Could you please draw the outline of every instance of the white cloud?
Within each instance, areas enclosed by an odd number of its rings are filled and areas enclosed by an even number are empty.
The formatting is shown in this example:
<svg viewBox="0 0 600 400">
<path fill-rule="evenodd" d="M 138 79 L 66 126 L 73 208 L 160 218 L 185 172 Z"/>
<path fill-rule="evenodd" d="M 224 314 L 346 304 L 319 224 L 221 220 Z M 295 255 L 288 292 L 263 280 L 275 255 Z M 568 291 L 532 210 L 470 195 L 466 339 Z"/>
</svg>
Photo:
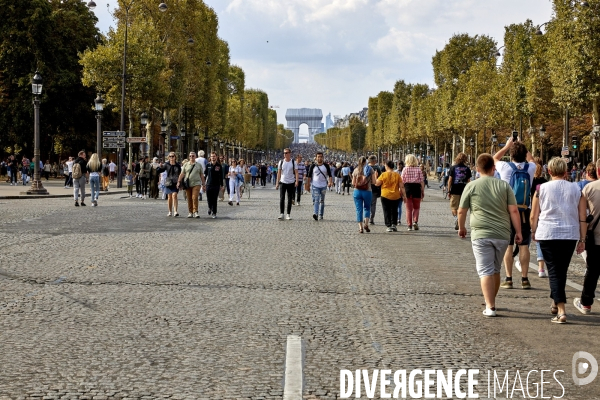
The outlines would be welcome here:
<svg viewBox="0 0 600 400">
<path fill-rule="evenodd" d="M 324 113 L 345 114 L 356 111 L 367 105 L 368 97 L 376 95 L 380 90 L 392 90 L 395 81 L 401 79 L 409 82 L 432 83 L 431 59 L 437 49 L 441 49 L 454 33 L 487 34 L 502 44 L 505 25 L 522 22 L 529 18 L 536 23 L 542 23 L 550 19 L 552 10 L 550 0 L 288 0 L 204 0 L 219 14 L 220 36 L 230 44 L 231 62 L 245 69 L 247 86 L 263 89 L 269 96 L 271 104 L 280 104 L 279 116 L 282 123 L 286 108 L 301 107 L 323 108 Z M 97 9 L 103 32 L 113 22 L 100 5 Z M 113 9 L 117 0 L 109 0 Z"/>
<path fill-rule="evenodd" d="M 443 43 L 422 33 L 414 33 L 406 31 L 401 31 L 395 28 L 391 28 L 386 36 L 379 38 L 376 42 L 371 45 L 374 52 L 388 58 L 398 58 L 412 62 L 418 62 L 424 58 L 431 54 L 431 48 L 435 49 L 435 46 Z"/>
</svg>

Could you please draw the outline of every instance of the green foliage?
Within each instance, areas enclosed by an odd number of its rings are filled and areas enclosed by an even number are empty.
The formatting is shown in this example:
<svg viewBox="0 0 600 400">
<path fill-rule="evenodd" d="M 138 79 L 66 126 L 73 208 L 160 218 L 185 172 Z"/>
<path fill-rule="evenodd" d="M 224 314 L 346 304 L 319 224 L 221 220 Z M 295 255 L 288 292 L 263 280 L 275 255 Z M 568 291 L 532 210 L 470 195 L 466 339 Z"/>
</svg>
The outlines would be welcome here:
<svg viewBox="0 0 600 400">
<path fill-rule="evenodd" d="M 97 20 L 82 2 L 77 0 L 0 0 L 0 80 L 0 128 L 4 132 L 0 137 L 0 147 L 21 148 L 23 153 L 31 157 L 33 150 L 33 108 L 30 82 L 35 71 L 39 70 L 44 80 L 44 85 L 41 100 L 41 146 L 50 149 L 53 142 L 58 143 L 66 150 L 76 149 L 88 146 L 95 137 L 95 121 L 91 107 L 95 94 L 92 90 L 86 89 L 81 82 L 82 71 L 78 63 L 78 53 L 97 45 L 99 33 L 95 25 Z"/>
</svg>

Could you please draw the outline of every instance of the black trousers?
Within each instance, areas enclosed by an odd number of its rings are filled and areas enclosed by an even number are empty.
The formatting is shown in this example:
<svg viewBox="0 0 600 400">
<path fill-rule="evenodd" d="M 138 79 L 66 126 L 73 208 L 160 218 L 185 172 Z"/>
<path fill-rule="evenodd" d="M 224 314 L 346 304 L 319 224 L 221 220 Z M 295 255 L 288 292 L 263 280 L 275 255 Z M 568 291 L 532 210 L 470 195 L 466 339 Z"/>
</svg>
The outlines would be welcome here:
<svg viewBox="0 0 600 400">
<path fill-rule="evenodd" d="M 565 290 L 568 270 L 571 259 L 578 240 L 540 240 L 539 242 L 548 272 L 550 288 L 550 297 L 554 300 L 555 304 L 562 303 L 566 303 L 566 294 Z"/>
<path fill-rule="evenodd" d="M 135 181 L 136 190 L 136 194 L 141 194 L 141 178 L 137 177 L 137 179 Z"/>
<path fill-rule="evenodd" d="M 11 175 L 10 179 L 11 183 L 17 183 L 17 170 L 15 169 L 11 169 Z M 67 186 L 68 178 L 68 176 L 66 176 L 65 182 L 65 186 Z"/>
<path fill-rule="evenodd" d="M 149 178 L 139 178 L 139 179 L 141 182 L 141 191 L 140 193 L 145 196 L 146 195 L 148 194 L 148 188 Z"/>
<path fill-rule="evenodd" d="M 400 199 L 394 200 L 388 199 L 384 197 L 381 197 L 382 209 L 383 209 L 384 219 L 386 227 L 396 226 L 398 219 L 398 207 Z"/>
<path fill-rule="evenodd" d="M 251 185 L 254 187 L 256 183 L 256 181 L 258 177 L 256 176 L 252 176 L 251 179 Z"/>
<path fill-rule="evenodd" d="M 297 187 L 295 187 L 296 198 L 296 202 L 299 203 L 300 203 L 303 190 L 303 181 L 301 180 L 300 179 Z M 288 213 L 289 215 L 289 212 Z"/>
<path fill-rule="evenodd" d="M 261 186 L 266 186 L 266 181 L 267 175 L 265 174 L 263 175 L 261 175 Z"/>
<path fill-rule="evenodd" d="M 292 202 L 294 197 L 295 183 L 285 184 L 287 183 L 280 183 L 280 213 L 284 215 L 285 205 L 285 200 L 286 192 L 288 197 L 287 202 L 287 214 L 291 214 Z"/>
<path fill-rule="evenodd" d="M 600 274 L 600 245 L 593 245 L 590 243 L 586 243 L 586 250 L 587 254 L 586 263 L 586 269 L 581 300 L 582 305 L 587 306 L 592 306 L 595 298 L 595 292 Z"/>
<path fill-rule="evenodd" d="M 349 195 L 349 191 L 351 184 L 352 181 L 350 176 L 348 175 L 344 176 L 343 175 L 342 182 L 343 186 L 342 188 L 342 192 L 343 192 L 345 188 L 346 190 Z"/>
<path fill-rule="evenodd" d="M 207 186 L 206 191 L 206 195 L 208 204 L 208 208 L 211 212 L 211 213 L 216 215 L 217 213 L 217 209 L 219 190 L 220 192 L 220 186 Z"/>
<path fill-rule="evenodd" d="M 230 178 L 225 178 L 225 185 L 228 196 L 230 193 L 230 189 L 229 184 Z"/>
</svg>

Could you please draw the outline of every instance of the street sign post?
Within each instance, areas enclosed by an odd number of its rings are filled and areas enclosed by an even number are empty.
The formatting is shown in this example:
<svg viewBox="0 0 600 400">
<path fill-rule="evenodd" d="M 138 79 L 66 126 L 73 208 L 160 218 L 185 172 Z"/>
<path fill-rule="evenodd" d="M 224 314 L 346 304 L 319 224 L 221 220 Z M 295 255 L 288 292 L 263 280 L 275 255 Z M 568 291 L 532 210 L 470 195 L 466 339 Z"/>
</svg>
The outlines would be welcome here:
<svg viewBox="0 0 600 400">
<path fill-rule="evenodd" d="M 127 141 L 127 143 L 145 143 L 147 142 L 147 138 L 145 137 L 131 137 L 126 139 Z"/>
<path fill-rule="evenodd" d="M 121 149 L 125 148 L 125 140 L 126 132 L 122 131 L 103 131 L 103 148 L 116 149 Z"/>
<path fill-rule="evenodd" d="M 569 155 L 569 151 L 568 149 L 566 150 L 563 149 L 561 152 L 561 156 L 567 156 Z"/>
</svg>

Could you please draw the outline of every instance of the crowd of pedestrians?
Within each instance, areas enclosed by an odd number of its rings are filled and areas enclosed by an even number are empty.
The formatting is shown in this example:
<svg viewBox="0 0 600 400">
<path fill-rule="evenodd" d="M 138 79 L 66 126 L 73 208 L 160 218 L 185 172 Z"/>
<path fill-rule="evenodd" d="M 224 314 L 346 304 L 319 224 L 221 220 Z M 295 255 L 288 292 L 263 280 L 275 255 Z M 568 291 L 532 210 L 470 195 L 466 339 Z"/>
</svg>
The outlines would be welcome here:
<svg viewBox="0 0 600 400">
<path fill-rule="evenodd" d="M 565 290 L 569 266 L 574 252 L 585 255 L 587 270 L 581 296 L 574 299 L 573 304 L 581 313 L 590 314 L 600 273 L 600 179 L 600 161 L 588 164 L 575 178 L 562 158 L 553 158 L 545 165 L 538 159 L 534 159 L 524 144 L 511 137 L 496 154 L 482 154 L 469 166 L 464 152 L 457 155 L 452 164 L 439 164 L 436 174 L 448 193 L 454 228 L 462 239 L 467 236 L 466 219 L 470 217 L 470 235 L 475 262 L 486 307 L 482 313 L 489 318 L 497 315 L 496 300 L 499 289 L 513 289 L 514 266 L 521 271 L 520 288 L 526 290 L 532 288 L 528 276 L 531 242 L 536 243 L 539 278 L 549 278 L 551 322 L 562 324 L 567 322 Z M 404 160 L 381 163 L 376 156 L 361 157 L 354 163 L 350 161 L 328 161 L 321 146 L 304 144 L 284 149 L 280 160 L 247 164 L 244 159 L 227 159 L 215 153 L 209 154 L 190 152 L 185 160 L 178 161 L 172 151 L 164 163 L 155 158 L 150 162 L 146 156 L 126 170 L 124 176 L 129 196 L 142 199 L 162 197 L 167 203 L 169 217 L 179 217 L 178 198 L 180 190 L 184 193 L 189 218 L 200 218 L 200 205 L 205 194 L 208 217 L 217 218 L 219 200 L 224 201 L 227 192 L 228 205 L 240 206 L 244 189 L 259 185 L 265 189 L 269 182 L 279 193 L 279 220 L 291 220 L 292 207 L 302 205 L 302 196 L 310 194 L 312 217 L 316 222 L 325 219 L 326 194 L 330 191 L 342 196 L 352 194 L 359 234 L 371 232 L 380 199 L 386 233 L 398 232 L 404 205 L 407 231 L 418 231 L 421 206 L 428 183 L 428 166 L 420 165 L 416 156 L 409 154 Z M 39 164 L 44 177 L 64 175 L 66 188 L 73 188 L 75 207 L 86 206 L 86 183 L 90 183 L 92 208 L 98 206 L 99 194 L 114 182 L 118 166 L 92 153 L 88 162 L 86 152 L 81 151 L 76 158 L 70 156 L 60 167 L 49 162 Z M 25 185 L 35 162 L 24 157 L 18 161 L 12 156 L 2 162 L 3 173 L 6 169 L 11 186 L 17 182 L 17 176 Z M 503 263 L 505 270 L 505 280 L 499 278 Z"/>
</svg>

